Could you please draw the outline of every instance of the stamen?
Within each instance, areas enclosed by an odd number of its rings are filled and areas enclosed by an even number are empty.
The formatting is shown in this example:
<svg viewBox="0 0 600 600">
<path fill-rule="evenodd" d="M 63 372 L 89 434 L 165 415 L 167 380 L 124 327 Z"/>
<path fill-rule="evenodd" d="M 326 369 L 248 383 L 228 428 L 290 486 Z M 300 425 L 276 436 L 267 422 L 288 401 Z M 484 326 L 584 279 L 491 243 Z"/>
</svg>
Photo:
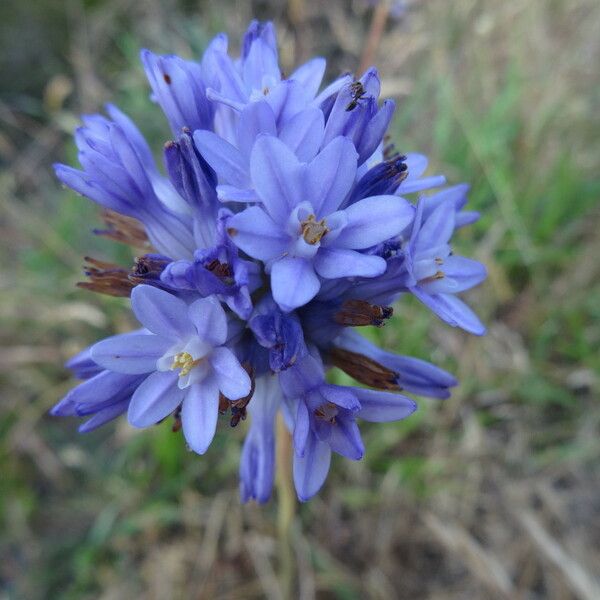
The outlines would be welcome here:
<svg viewBox="0 0 600 600">
<path fill-rule="evenodd" d="M 316 417 L 325 421 L 333 425 L 336 423 L 336 419 L 338 412 L 337 406 L 330 402 L 327 402 L 315 410 L 314 413 Z"/>
<path fill-rule="evenodd" d="M 189 374 L 192 369 L 197 366 L 202 362 L 202 359 L 195 359 L 187 352 L 181 352 L 175 355 L 174 360 L 170 368 L 171 370 L 175 370 L 180 369 L 179 377 Z"/>
<path fill-rule="evenodd" d="M 420 284 L 430 283 L 436 280 L 442 279 L 446 276 L 445 275 L 443 271 L 438 270 L 435 274 L 429 277 L 427 277 L 423 279 L 418 282 Z"/>
<path fill-rule="evenodd" d="M 347 326 L 374 326 L 381 327 L 385 324 L 385 320 L 391 317 L 393 313 L 393 307 L 374 305 L 362 300 L 346 300 L 334 315 L 333 320 L 340 325 Z"/>
<path fill-rule="evenodd" d="M 386 390 L 401 390 L 400 386 L 398 385 L 396 373 L 373 360 L 363 355 L 340 348 L 334 347 L 330 352 L 330 358 L 334 366 L 338 367 L 347 374 L 365 385 L 376 388 Z"/>
<path fill-rule="evenodd" d="M 94 229 L 95 234 L 129 245 L 135 248 L 143 249 L 147 251 L 151 250 L 151 245 L 142 224 L 136 219 L 122 215 L 110 210 L 106 210 L 102 212 L 102 218 L 109 228 L 104 230 L 98 229 Z"/>
<path fill-rule="evenodd" d="M 108 295 L 119 297 L 129 297 L 134 284 L 128 278 L 128 271 L 115 264 L 91 258 L 85 256 L 85 260 L 88 264 L 84 266 L 84 272 L 90 281 L 78 282 L 76 286 L 92 291 Z"/>
<path fill-rule="evenodd" d="M 233 272 L 230 265 L 227 263 L 221 263 L 218 259 L 214 259 L 207 264 L 205 264 L 205 268 L 209 271 L 215 274 L 221 281 L 227 285 L 232 285 L 236 282 L 233 277 Z"/>
<path fill-rule="evenodd" d="M 330 231 L 326 224 L 324 218 L 320 221 L 316 221 L 316 216 L 313 213 L 300 223 L 301 229 L 301 233 L 304 239 L 308 244 L 313 245 L 319 242 L 325 234 Z"/>
</svg>

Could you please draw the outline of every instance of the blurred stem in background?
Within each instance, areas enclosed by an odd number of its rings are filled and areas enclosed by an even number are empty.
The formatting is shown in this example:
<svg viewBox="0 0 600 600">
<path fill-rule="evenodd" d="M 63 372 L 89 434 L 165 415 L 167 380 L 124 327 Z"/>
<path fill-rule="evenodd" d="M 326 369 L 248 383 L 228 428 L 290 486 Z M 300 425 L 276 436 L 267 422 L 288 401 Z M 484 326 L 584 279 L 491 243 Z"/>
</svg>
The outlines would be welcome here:
<svg viewBox="0 0 600 600">
<path fill-rule="evenodd" d="M 381 41 L 382 36 L 384 32 L 390 9 L 388 0 L 380 0 L 375 7 L 366 41 L 363 50 L 357 72 L 358 77 L 372 65 L 375 64 L 376 53 Z"/>
<path fill-rule="evenodd" d="M 291 469 L 292 465 L 292 456 L 291 435 L 285 424 L 281 412 L 277 418 L 277 454 L 276 461 L 277 469 L 276 482 L 278 507 L 277 508 L 277 523 L 279 554 L 279 571 L 280 581 L 283 597 L 287 600 L 293 598 L 294 574 L 294 560 L 292 542 L 292 526 L 296 510 L 295 495 Z"/>
</svg>

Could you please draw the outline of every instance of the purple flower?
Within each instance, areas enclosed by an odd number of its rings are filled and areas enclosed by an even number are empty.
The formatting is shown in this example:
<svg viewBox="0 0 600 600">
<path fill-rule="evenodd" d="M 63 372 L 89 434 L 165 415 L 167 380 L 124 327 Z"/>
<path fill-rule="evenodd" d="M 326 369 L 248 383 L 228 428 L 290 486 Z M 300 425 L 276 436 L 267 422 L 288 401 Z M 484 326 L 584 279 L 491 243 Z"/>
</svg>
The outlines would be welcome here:
<svg viewBox="0 0 600 600">
<path fill-rule="evenodd" d="M 427 199 L 422 199 L 419 204 L 413 227 L 413 231 L 406 252 L 407 287 L 414 295 L 444 321 L 453 326 L 459 327 L 475 335 L 483 335 L 486 329 L 473 311 L 463 301 L 454 295 L 480 284 L 487 276 L 487 271 L 484 265 L 474 260 L 452 254 L 449 241 L 455 229 L 457 205 L 450 199 L 442 202 L 430 212 L 429 216 L 423 218 L 424 209 L 427 205 Z"/>
<path fill-rule="evenodd" d="M 228 230 L 235 244 L 250 256 L 265 262 L 270 275 L 273 298 L 284 311 L 290 311 L 309 302 L 320 290 L 320 277 L 328 279 L 357 276 L 374 277 L 385 272 L 385 261 L 380 257 L 359 252 L 398 234 L 412 221 L 414 210 L 406 201 L 395 196 L 380 196 L 363 199 L 342 210 L 338 210 L 353 184 L 356 171 L 356 154 L 351 143 L 344 137 L 337 137 L 309 163 L 301 163 L 282 141 L 270 136 L 261 136 L 254 145 L 251 161 L 252 180 L 263 207 L 251 207 L 233 216 L 228 223 Z"/>
<path fill-rule="evenodd" d="M 180 258 L 191 255 L 195 246 L 191 223 L 185 217 L 188 207 L 172 186 L 171 182 L 158 173 L 150 149 L 139 131 L 129 119 L 114 106 L 108 105 L 107 109 L 112 121 L 100 115 L 83 116 L 84 126 L 77 130 L 75 139 L 79 150 L 78 155 L 83 171 L 61 164 L 55 165 L 56 176 L 66 185 L 104 207 L 137 219 L 143 223 L 150 239 L 157 250 L 173 258 Z"/>
<path fill-rule="evenodd" d="M 128 420 L 134 427 L 148 427 L 162 420 L 181 406 L 181 418 L 184 434 L 190 447 L 199 454 L 204 454 L 214 437 L 219 409 L 219 393 L 233 401 L 249 395 L 251 387 L 250 378 L 226 343 L 228 334 L 227 317 L 219 302 L 213 297 L 199 299 L 188 305 L 173 295 L 154 287 L 142 285 L 135 288 L 132 294 L 132 309 L 137 318 L 150 333 L 118 335 L 101 341 L 91 348 L 92 359 L 108 371 L 129 375 L 148 374 L 132 395 L 128 410 Z"/>
<path fill-rule="evenodd" d="M 465 210 L 468 186 L 461 184 L 411 202 L 405 196 L 445 185 L 443 175 L 426 175 L 428 158 L 416 153 L 400 154 L 384 138 L 395 108 L 392 100 L 380 101 L 380 80 L 375 68 L 368 69 L 359 80 L 344 74 L 320 91 L 326 61 L 316 57 L 285 77 L 280 71 L 274 24 L 252 21 L 243 39 L 239 58 L 230 58 L 225 34 L 214 37 L 199 62 L 142 51 L 141 57 L 155 100 L 166 116 L 174 137 L 164 145 L 165 177 L 157 170 L 150 147 L 130 119 L 110 105 L 108 116 L 86 116 L 75 135 L 81 169 L 56 165 L 57 178 L 76 191 L 122 216 L 109 214 L 112 238 L 145 248 L 132 269 L 89 258 L 85 288 L 118 296 L 131 295 L 131 308 L 144 328 L 105 339 L 78 354 L 67 365 L 82 382 L 52 409 L 52 415 L 86 417 L 80 431 L 89 431 L 126 412 L 133 427 L 149 427 L 172 415 L 190 447 L 199 454 L 206 452 L 215 434 L 219 414 L 231 410 L 230 426 L 249 420 L 240 460 L 240 497 L 266 503 L 272 492 L 275 467 L 275 420 L 280 410 L 293 441 L 293 479 L 302 502 L 316 494 L 326 479 L 333 453 L 359 461 L 366 451 L 359 429 L 360 421 L 383 422 L 405 419 L 417 406 L 404 392 L 444 399 L 458 382 L 452 375 L 426 361 L 383 350 L 350 328 L 385 325 L 393 317 L 392 303 L 410 292 L 446 322 L 480 336 L 485 329 L 473 312 L 455 295 L 483 281 L 487 272 L 479 262 L 455 255 L 450 244 L 454 230 L 476 221 L 479 213 Z M 357 386 L 328 384 L 327 370 L 333 365 L 357 381 Z"/>
</svg>

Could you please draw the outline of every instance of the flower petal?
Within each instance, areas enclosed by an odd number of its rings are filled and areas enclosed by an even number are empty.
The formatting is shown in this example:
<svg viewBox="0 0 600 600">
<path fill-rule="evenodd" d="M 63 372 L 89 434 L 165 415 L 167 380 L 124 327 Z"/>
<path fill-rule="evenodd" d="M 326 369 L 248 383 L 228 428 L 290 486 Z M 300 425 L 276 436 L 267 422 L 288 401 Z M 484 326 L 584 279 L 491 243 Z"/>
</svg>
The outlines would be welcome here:
<svg viewBox="0 0 600 600">
<path fill-rule="evenodd" d="M 301 457 L 294 453 L 293 464 L 293 475 L 295 487 L 299 500 L 303 502 L 308 500 L 316 494 L 322 486 L 327 476 L 329 470 L 331 459 L 331 450 L 328 444 L 317 439 L 312 432 L 308 437 L 304 455 Z"/>
<path fill-rule="evenodd" d="M 337 418 L 335 424 L 330 426 L 330 434 L 327 441 L 332 450 L 341 455 L 352 460 L 360 460 L 364 455 L 365 448 L 361 438 L 358 426 L 353 418 L 347 417 L 345 418 Z"/>
<path fill-rule="evenodd" d="M 246 209 L 230 218 L 227 223 L 227 230 L 232 240 L 238 247 L 249 255 L 260 260 L 267 261 L 284 254 L 289 244 L 289 239 L 283 231 L 263 209 L 255 206 Z"/>
<path fill-rule="evenodd" d="M 187 390 L 182 405 L 181 417 L 183 433 L 188 444 L 193 451 L 199 454 L 204 454 L 213 440 L 216 430 L 219 412 L 219 391 L 214 377 L 208 377 L 200 383 L 191 385 Z"/>
<path fill-rule="evenodd" d="M 210 296 L 206 298 L 201 298 L 195 301 L 187 308 L 186 312 L 190 321 L 195 328 L 195 332 L 200 340 L 209 344 L 214 347 L 222 345 L 227 340 L 227 320 L 225 312 L 218 299 L 214 296 Z"/>
<path fill-rule="evenodd" d="M 156 363 L 171 345 L 172 341 L 161 336 L 149 335 L 137 333 L 128 333 L 109 337 L 95 344 L 91 349 L 92 360 L 104 368 L 118 373 L 131 374 L 139 374 L 148 373 L 156 369 Z"/>
<path fill-rule="evenodd" d="M 273 298 L 284 312 L 288 312 L 306 304 L 319 292 L 320 282 L 310 261 L 302 258 L 286 257 L 273 263 L 271 274 L 271 282 Z"/>
<path fill-rule="evenodd" d="M 324 58 L 320 57 L 316 57 L 297 68 L 288 78 L 300 83 L 305 90 L 308 98 L 313 99 L 317 93 L 322 81 L 326 66 L 326 62 Z"/>
<path fill-rule="evenodd" d="M 349 221 L 337 238 L 336 245 L 342 247 L 356 249 L 367 248 L 392 238 L 402 232 L 412 221 L 415 211 L 413 206 L 402 198 L 390 195 L 369 197 L 349 206 L 344 210 Z"/>
<path fill-rule="evenodd" d="M 300 164 L 294 153 L 280 140 L 272 136 L 263 135 L 258 138 L 254 145 L 250 161 L 250 169 L 252 182 L 266 210 L 275 222 L 282 224 L 286 222 L 293 208 L 301 201 L 298 181 Z"/>
<path fill-rule="evenodd" d="M 143 428 L 156 424 L 174 411 L 179 405 L 183 399 L 185 392 L 177 387 L 178 373 L 169 371 L 167 372 L 155 372 L 142 382 L 133 395 L 128 410 L 128 421 L 133 427 Z"/>
<path fill-rule="evenodd" d="M 417 404 L 411 399 L 403 395 L 389 392 L 359 388 L 352 388 L 353 393 L 357 396 L 360 402 L 361 408 L 356 416 L 371 422 L 385 422 L 401 420 L 405 418 L 417 410 Z"/>
<path fill-rule="evenodd" d="M 193 326 L 187 317 L 187 305 L 182 300 L 171 294 L 154 286 L 144 285 L 137 285 L 131 293 L 131 305 L 136 318 L 151 332 L 172 340 L 186 337 L 193 333 Z"/>
<path fill-rule="evenodd" d="M 430 295 L 418 287 L 411 288 L 411 292 L 422 302 L 427 306 L 440 318 L 453 327 L 459 327 L 470 333 L 480 336 L 486 334 L 486 328 L 474 312 L 459 298 L 451 294 L 442 294 Z"/>
<path fill-rule="evenodd" d="M 220 347 L 214 349 L 210 355 L 209 360 L 214 372 L 218 387 L 225 397 L 231 400 L 236 400 L 245 397 L 250 393 L 251 387 L 251 383 L 249 375 L 243 368 L 231 350 L 225 347 Z"/>
<path fill-rule="evenodd" d="M 229 184 L 241 188 L 246 188 L 249 181 L 247 164 L 239 150 L 219 136 L 212 132 L 205 130 L 196 130 L 193 135 L 194 142 L 202 156 L 218 175 L 219 183 Z"/>
<path fill-rule="evenodd" d="M 262 504 L 269 499 L 273 487 L 275 459 L 275 441 L 274 422 L 281 399 L 281 392 L 277 376 L 265 375 L 256 379 L 256 387 L 253 398 L 247 409 L 250 419 L 250 426 L 243 446 L 240 464 L 240 494 L 242 502 L 253 499 Z"/>
<path fill-rule="evenodd" d="M 354 250 L 347 249 L 327 248 L 321 248 L 315 258 L 314 263 L 316 271 L 322 277 L 329 279 L 333 279 L 345 277 L 375 277 L 384 273 L 386 269 L 386 261 L 380 256 L 362 254 Z"/>
<path fill-rule="evenodd" d="M 322 143 L 324 131 L 324 119 L 323 112 L 316 108 L 310 108 L 298 113 L 287 122 L 283 127 L 280 133 L 279 137 L 296 155 L 300 161 L 307 162 L 314 158 Z"/>
<path fill-rule="evenodd" d="M 316 213 L 318 219 L 325 217 L 338 209 L 350 190 L 356 176 L 357 154 L 352 141 L 342 136 L 335 138 L 321 150 L 308 166 L 304 183 L 306 190 L 306 196 L 310 201 Z"/>
<path fill-rule="evenodd" d="M 237 129 L 237 144 L 240 151 L 243 156 L 249 157 L 258 135 L 262 133 L 277 136 L 277 130 L 274 113 L 271 107 L 265 100 L 255 102 L 251 102 L 244 108 L 239 117 Z"/>
</svg>

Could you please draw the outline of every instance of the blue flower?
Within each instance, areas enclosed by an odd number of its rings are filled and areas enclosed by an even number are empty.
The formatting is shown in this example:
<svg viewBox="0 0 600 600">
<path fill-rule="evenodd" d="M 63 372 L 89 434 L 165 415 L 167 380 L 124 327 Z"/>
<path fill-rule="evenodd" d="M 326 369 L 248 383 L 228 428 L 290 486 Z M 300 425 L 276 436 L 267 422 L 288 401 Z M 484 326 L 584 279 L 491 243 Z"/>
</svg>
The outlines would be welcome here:
<svg viewBox="0 0 600 600">
<path fill-rule="evenodd" d="M 131 269 L 89 258 L 84 288 L 117 296 L 131 296 L 131 307 L 143 329 L 106 338 L 81 352 L 66 364 L 81 381 L 51 411 L 53 415 L 85 417 L 79 431 L 90 431 L 126 412 L 133 427 L 149 427 L 172 415 L 191 449 L 200 454 L 206 452 L 215 434 L 219 414 L 231 410 L 230 426 L 248 421 L 240 462 L 240 497 L 266 503 L 272 491 L 275 468 L 275 419 L 280 413 L 293 439 L 293 476 L 298 496 L 304 502 L 318 492 L 328 475 L 332 452 L 359 461 L 366 451 L 359 429 L 360 421 L 383 422 L 405 419 L 417 408 L 405 392 L 444 400 L 458 383 L 452 375 L 427 361 L 386 351 L 355 332 L 354 327 L 383 326 L 393 317 L 392 305 L 405 293 L 413 294 L 443 320 L 480 336 L 485 327 L 456 294 L 475 286 L 487 276 L 484 265 L 453 253 L 450 243 L 454 231 L 476 221 L 479 213 L 465 210 L 468 186 L 461 184 L 409 202 L 405 197 L 445 185 L 443 175 L 427 175 L 428 158 L 416 153 L 399 154 L 384 137 L 394 111 L 394 101 L 380 101 L 380 79 L 374 67 L 357 79 L 345 74 L 320 91 L 326 61 L 316 57 L 285 78 L 280 70 L 274 25 L 252 21 L 243 39 L 239 58 L 230 58 L 225 34 L 214 37 L 199 62 L 142 51 L 141 58 L 156 102 L 167 117 L 173 137 L 163 148 L 166 176 L 158 171 L 148 144 L 130 119 L 113 106 L 107 106 L 108 116 L 87 115 L 75 135 L 81 169 L 56 164 L 58 179 L 109 211 L 110 237 L 146 248 Z M 355 387 L 327 383 L 327 368 L 337 367 L 358 383 Z"/>
<path fill-rule="evenodd" d="M 309 302 L 320 290 L 320 277 L 330 279 L 359 276 L 374 277 L 383 273 L 387 266 L 381 257 L 358 252 L 399 234 L 413 220 L 414 209 L 406 201 L 395 196 L 379 196 L 362 199 L 343 210 L 338 210 L 353 184 L 356 171 L 356 154 L 351 143 L 344 137 L 337 137 L 309 163 L 301 163 L 282 141 L 270 136 L 261 136 L 254 145 L 251 161 L 252 182 L 263 205 L 251 207 L 231 217 L 228 223 L 228 230 L 235 244 L 250 256 L 265 262 L 270 275 L 273 298 L 284 311 L 290 311 Z"/>
<path fill-rule="evenodd" d="M 62 164 L 55 165 L 56 176 L 66 185 L 104 207 L 137 219 L 143 223 L 151 242 L 157 250 L 173 258 L 182 258 L 192 254 L 195 246 L 191 223 L 185 217 L 189 214 L 188 207 L 169 181 L 158 173 L 150 149 L 139 131 L 131 121 L 114 106 L 108 105 L 107 109 L 112 121 L 100 115 L 92 115 L 83 118 L 84 126 L 77 130 L 76 139 L 82 171 Z"/>
<path fill-rule="evenodd" d="M 233 401 L 249 395 L 251 388 L 250 378 L 233 353 L 226 345 L 228 334 L 227 317 L 219 302 L 213 297 L 199 299 L 188 305 L 180 299 L 158 288 L 142 285 L 135 288 L 132 294 L 132 311 L 149 333 L 119 335 L 103 340 L 92 347 L 91 354 L 93 360 L 108 371 L 128 375 L 148 374 L 132 395 L 128 410 L 128 420 L 134 427 L 147 427 L 155 424 L 174 412 L 181 404 L 181 418 L 184 435 L 190 447 L 199 454 L 205 453 L 214 436 L 219 410 L 219 394 Z"/>
</svg>

